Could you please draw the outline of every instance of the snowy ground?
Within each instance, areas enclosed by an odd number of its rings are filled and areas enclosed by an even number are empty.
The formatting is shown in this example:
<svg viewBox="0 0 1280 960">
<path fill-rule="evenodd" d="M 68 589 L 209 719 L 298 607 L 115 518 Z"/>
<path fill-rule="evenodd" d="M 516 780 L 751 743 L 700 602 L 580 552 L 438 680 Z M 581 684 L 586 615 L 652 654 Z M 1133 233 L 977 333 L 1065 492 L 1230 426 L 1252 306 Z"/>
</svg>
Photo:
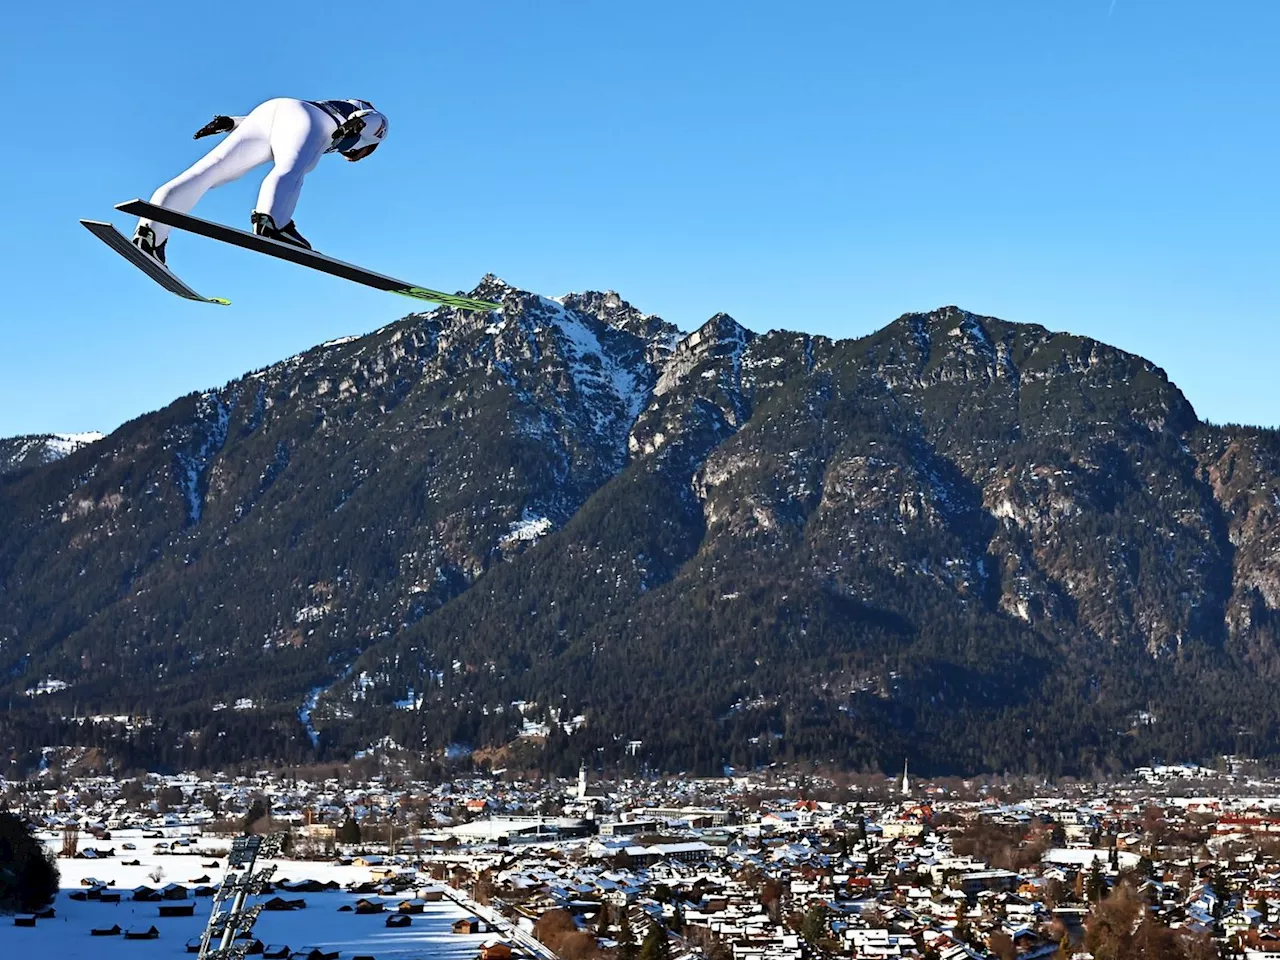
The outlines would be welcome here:
<svg viewBox="0 0 1280 960">
<path fill-rule="evenodd" d="M 195 898 L 195 917 L 159 918 L 158 904 L 129 901 L 129 891 L 142 884 L 157 886 L 149 876 L 158 868 L 164 871 L 158 885 L 182 883 L 208 874 L 215 883 L 222 876 L 223 857 L 217 870 L 200 867 L 212 854 L 180 855 L 153 852 L 154 842 L 119 833 L 99 847 L 115 847 L 117 857 L 99 860 L 59 860 L 63 886 L 55 904 L 56 918 L 38 921 L 35 928 L 15 928 L 12 918 L 0 916 L 0 958 L 19 960 L 146 960 L 194 956 L 186 952 L 186 942 L 202 933 L 213 898 Z M 339 950 L 342 960 L 364 953 L 381 960 L 475 960 L 481 945 L 494 934 L 456 935 L 451 932 L 452 922 L 469 914 L 450 900 L 426 904 L 425 913 L 413 915 L 410 928 L 387 929 L 384 915 L 359 915 L 338 912 L 339 907 L 360 898 L 347 892 L 299 893 L 277 892 L 286 899 L 304 898 L 306 910 L 262 913 L 253 933 L 266 944 L 285 944 L 293 950 L 316 946 Z M 349 882 L 370 880 L 370 869 L 324 863 L 278 860 L 275 879 Z M 67 894 L 82 887 L 81 880 L 90 877 L 113 884 L 125 897 L 120 904 L 70 901 Z M 158 940 L 128 941 L 121 937 L 90 937 L 89 930 L 96 927 L 146 928 L 154 924 L 160 932 Z M 412 894 L 406 893 L 383 899 L 389 911 Z M 226 842 L 203 840 L 202 846 L 226 848 Z M 140 859 L 140 866 L 122 866 L 121 859 Z M 137 851 L 122 851 L 124 841 L 136 843 Z"/>
</svg>

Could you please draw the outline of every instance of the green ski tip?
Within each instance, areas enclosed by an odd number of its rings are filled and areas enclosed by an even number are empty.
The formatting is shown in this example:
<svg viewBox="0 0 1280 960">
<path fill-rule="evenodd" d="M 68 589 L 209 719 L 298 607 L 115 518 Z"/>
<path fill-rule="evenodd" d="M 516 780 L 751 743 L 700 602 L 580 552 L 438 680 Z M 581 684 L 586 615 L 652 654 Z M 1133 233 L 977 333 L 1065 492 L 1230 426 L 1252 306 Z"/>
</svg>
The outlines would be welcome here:
<svg viewBox="0 0 1280 960">
<path fill-rule="evenodd" d="M 407 287 L 393 292 L 406 296 L 464 310 L 487 312 L 501 309 L 501 304 L 458 295 L 454 295 L 419 287 Z"/>
</svg>

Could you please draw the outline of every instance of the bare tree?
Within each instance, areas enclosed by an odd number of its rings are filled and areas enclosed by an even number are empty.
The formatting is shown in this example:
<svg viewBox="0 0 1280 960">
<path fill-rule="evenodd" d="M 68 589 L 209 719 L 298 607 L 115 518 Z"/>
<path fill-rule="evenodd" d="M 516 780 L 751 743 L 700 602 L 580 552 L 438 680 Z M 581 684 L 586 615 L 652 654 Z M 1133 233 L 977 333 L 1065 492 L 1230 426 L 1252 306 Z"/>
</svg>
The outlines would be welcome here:
<svg viewBox="0 0 1280 960">
<path fill-rule="evenodd" d="M 74 824 L 68 824 L 63 830 L 62 847 L 60 853 L 61 857 L 71 859 L 77 854 L 78 846 L 79 826 Z"/>
</svg>

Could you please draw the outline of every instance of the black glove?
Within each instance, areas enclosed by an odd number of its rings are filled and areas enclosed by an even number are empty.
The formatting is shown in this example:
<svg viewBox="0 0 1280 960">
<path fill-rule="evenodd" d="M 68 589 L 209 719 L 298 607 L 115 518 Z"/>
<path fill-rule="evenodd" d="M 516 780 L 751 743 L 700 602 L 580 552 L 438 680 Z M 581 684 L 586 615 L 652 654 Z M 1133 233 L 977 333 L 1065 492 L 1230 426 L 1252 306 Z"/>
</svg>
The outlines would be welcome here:
<svg viewBox="0 0 1280 960">
<path fill-rule="evenodd" d="M 360 135 L 365 126 L 365 120 L 360 117 L 353 117 L 340 124 L 332 135 L 332 139 L 335 143 L 347 137 Z"/>
<path fill-rule="evenodd" d="M 204 126 L 193 135 L 193 139 L 199 139 L 204 137 L 228 132 L 234 129 L 235 124 L 232 118 L 227 116 L 217 115 L 214 119 Z"/>
</svg>

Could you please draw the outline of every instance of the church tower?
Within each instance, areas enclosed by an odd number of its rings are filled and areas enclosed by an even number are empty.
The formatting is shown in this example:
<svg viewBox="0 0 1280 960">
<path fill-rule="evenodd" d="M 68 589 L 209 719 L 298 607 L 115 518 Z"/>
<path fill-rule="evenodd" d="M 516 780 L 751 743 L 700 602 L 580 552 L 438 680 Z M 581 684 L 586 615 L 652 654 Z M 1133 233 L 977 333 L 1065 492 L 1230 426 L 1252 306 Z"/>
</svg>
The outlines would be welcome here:
<svg viewBox="0 0 1280 960">
<path fill-rule="evenodd" d="M 580 763 L 580 768 L 578 776 L 577 797 L 580 801 L 585 800 L 587 792 L 587 776 L 585 760 Z"/>
<path fill-rule="evenodd" d="M 910 796 L 910 784 L 908 774 L 907 761 L 904 759 L 904 769 L 901 784 L 901 792 L 903 796 Z"/>
</svg>

